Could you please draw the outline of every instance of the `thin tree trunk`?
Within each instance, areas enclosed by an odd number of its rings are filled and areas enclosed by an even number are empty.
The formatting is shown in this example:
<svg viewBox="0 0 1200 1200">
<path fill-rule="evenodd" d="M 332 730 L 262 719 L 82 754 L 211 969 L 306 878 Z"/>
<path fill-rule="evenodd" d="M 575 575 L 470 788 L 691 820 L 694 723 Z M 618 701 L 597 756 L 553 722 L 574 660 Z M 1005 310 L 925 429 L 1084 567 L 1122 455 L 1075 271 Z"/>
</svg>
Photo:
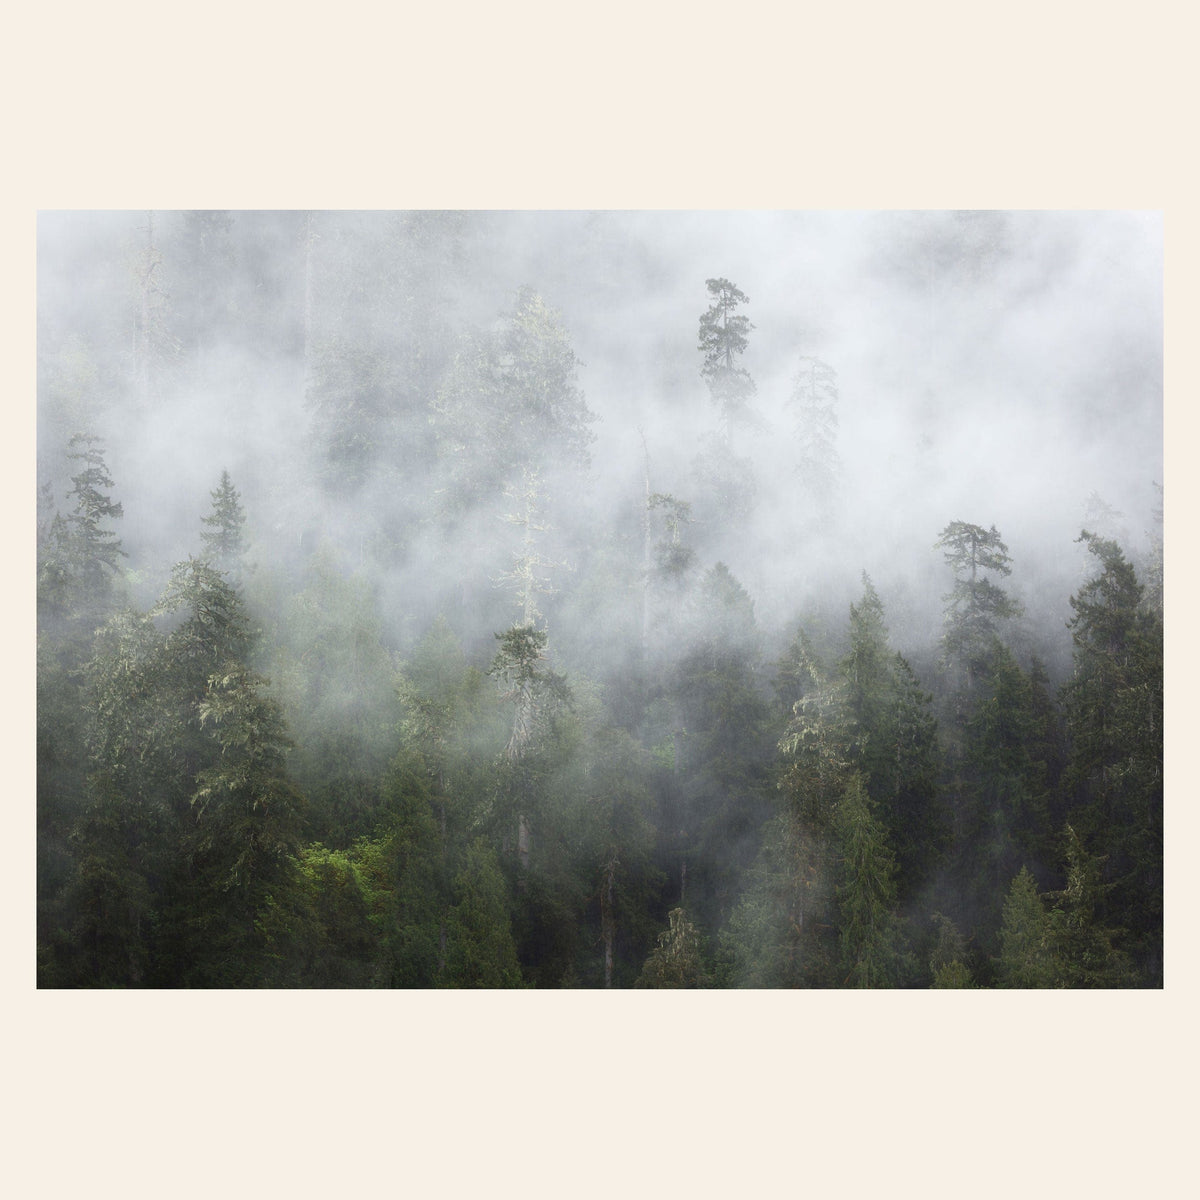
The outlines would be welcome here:
<svg viewBox="0 0 1200 1200">
<path fill-rule="evenodd" d="M 641 600 L 641 653 L 643 670 L 648 662 L 649 638 L 649 597 L 651 566 L 651 531 L 650 508 L 651 488 L 648 450 L 643 432 L 639 426 L 644 452 L 644 500 L 642 518 L 643 556 L 643 574 Z"/>
<path fill-rule="evenodd" d="M 615 869 L 619 863 L 614 853 L 610 858 L 606 866 L 605 881 L 601 891 L 601 916 L 602 936 L 605 950 L 604 967 L 604 988 L 611 988 L 615 937 L 614 894 Z"/>
<path fill-rule="evenodd" d="M 159 262 L 154 242 L 154 213 L 150 210 L 147 214 L 147 234 L 145 258 L 141 279 L 139 325 L 135 356 L 135 366 L 138 398 L 143 409 L 148 405 L 150 386 L 150 361 L 152 349 L 153 296 L 156 290 L 154 275 Z"/>
<path fill-rule="evenodd" d="M 302 382 L 304 397 L 308 396 L 312 381 L 312 333 L 313 287 L 312 250 L 315 238 L 313 226 L 313 212 L 307 211 L 305 215 L 303 240 L 304 258 L 303 344 L 303 378 Z"/>
<path fill-rule="evenodd" d="M 527 818 L 522 813 L 518 818 L 517 850 L 519 863 L 523 871 L 528 869 L 531 850 L 531 830 Z"/>
</svg>

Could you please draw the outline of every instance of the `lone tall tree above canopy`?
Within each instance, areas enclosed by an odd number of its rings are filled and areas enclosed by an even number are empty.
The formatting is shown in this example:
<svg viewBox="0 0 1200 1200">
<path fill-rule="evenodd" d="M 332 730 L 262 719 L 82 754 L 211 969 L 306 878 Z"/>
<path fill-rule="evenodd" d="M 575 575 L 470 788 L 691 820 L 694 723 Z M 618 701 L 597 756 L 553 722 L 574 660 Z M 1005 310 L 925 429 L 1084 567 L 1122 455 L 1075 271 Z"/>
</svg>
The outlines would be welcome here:
<svg viewBox="0 0 1200 1200">
<path fill-rule="evenodd" d="M 1019 615 L 1022 607 L 984 573 L 1005 577 L 1011 574 L 1011 557 L 994 524 L 989 530 L 961 521 L 953 521 L 943 530 L 935 548 L 943 549 L 946 561 L 956 576 L 954 587 L 946 597 L 944 645 L 947 660 L 960 664 L 965 669 L 968 692 L 973 682 L 990 657 L 1000 622 Z"/>
<path fill-rule="evenodd" d="M 246 519 L 238 491 L 234 486 L 228 471 L 223 469 L 218 488 L 210 492 L 212 503 L 211 515 L 202 518 L 202 523 L 210 528 L 200 534 L 206 553 L 219 568 L 227 569 L 233 565 L 243 550 L 243 528 Z"/>
<path fill-rule="evenodd" d="M 739 305 L 748 304 L 748 297 L 726 278 L 706 279 L 706 285 L 712 299 L 711 306 L 701 315 L 699 329 L 699 348 L 704 356 L 701 372 L 719 413 L 725 438 L 728 443 L 733 423 L 747 420 L 750 414 L 749 404 L 756 391 L 755 383 L 747 370 L 737 364 L 748 344 L 748 334 L 754 327 L 745 315 L 735 313 Z"/>
</svg>

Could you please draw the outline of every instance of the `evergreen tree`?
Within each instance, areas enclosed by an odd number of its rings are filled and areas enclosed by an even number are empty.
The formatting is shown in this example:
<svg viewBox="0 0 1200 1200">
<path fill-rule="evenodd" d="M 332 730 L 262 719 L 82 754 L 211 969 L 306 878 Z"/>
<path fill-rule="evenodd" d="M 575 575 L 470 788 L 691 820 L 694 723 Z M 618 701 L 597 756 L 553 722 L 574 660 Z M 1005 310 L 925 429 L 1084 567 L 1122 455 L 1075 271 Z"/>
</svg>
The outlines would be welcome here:
<svg viewBox="0 0 1200 1200">
<path fill-rule="evenodd" d="M 911 968 L 897 908 L 894 856 L 887 844 L 886 831 L 874 816 L 862 775 L 853 771 L 836 811 L 835 824 L 840 849 L 838 879 L 836 888 L 841 958 L 840 969 L 844 974 L 844 987 L 895 987 L 903 983 Z"/>
<path fill-rule="evenodd" d="M 1163 489 L 1162 484 L 1154 483 L 1159 496 L 1159 503 L 1153 514 L 1157 528 L 1150 536 L 1150 547 L 1144 571 L 1144 589 L 1143 604 L 1162 621 L 1164 617 L 1164 556 L 1163 533 L 1164 510 Z"/>
<path fill-rule="evenodd" d="M 513 485 L 523 469 L 536 472 L 588 464 L 594 414 L 589 410 L 577 379 L 579 365 L 559 315 L 531 288 L 521 288 L 500 329 L 493 336 L 465 333 L 434 401 L 432 416 L 447 485 L 443 503 L 447 511 L 464 511 L 496 497 L 506 485 Z"/>
<path fill-rule="evenodd" d="M 71 477 L 72 487 L 67 496 L 76 499 L 76 508 L 71 518 L 72 539 L 80 573 L 91 594 L 107 589 L 125 552 L 121 550 L 121 542 L 114 532 L 104 526 L 104 522 L 117 520 L 126 514 L 123 506 L 108 495 L 114 483 L 104 460 L 101 439 L 81 433 L 71 439 L 71 457 L 83 464 L 83 470 Z"/>
<path fill-rule="evenodd" d="M 477 820 L 490 773 L 490 759 L 503 746 L 506 735 L 498 704 L 485 694 L 483 673 L 468 663 L 461 644 L 444 618 L 439 616 L 416 646 L 407 662 L 401 665 L 397 685 L 401 712 L 400 729 L 403 747 L 421 760 L 428 777 L 443 837 L 453 836 Z"/>
<path fill-rule="evenodd" d="M 707 986 L 709 978 L 704 965 L 701 936 L 682 908 L 676 908 L 670 911 L 668 929 L 659 935 L 658 944 L 647 958 L 635 986 L 641 988 L 701 988 Z"/>
<path fill-rule="evenodd" d="M 520 482 L 505 490 L 505 496 L 511 505 L 511 511 L 505 515 L 506 522 L 520 530 L 520 540 L 512 555 L 513 565 L 497 582 L 511 590 L 520 613 L 519 623 L 528 627 L 545 619 L 538 607 L 539 596 L 552 595 L 554 590 L 546 573 L 547 569 L 560 565 L 544 556 L 541 542 L 549 527 L 541 513 L 545 499 L 537 471 L 525 467 L 520 470 Z"/>
<path fill-rule="evenodd" d="M 959 666 L 964 671 L 966 690 L 970 693 L 978 676 L 986 667 L 1003 621 L 1020 614 L 1020 606 L 983 572 L 1005 578 L 1011 573 L 1009 552 L 994 525 L 988 529 L 955 520 L 943 529 L 936 547 L 944 550 L 945 560 L 956 576 L 954 587 L 946 597 L 945 626 L 943 645 L 947 661 Z"/>
<path fill-rule="evenodd" d="M 704 356 L 701 371 L 719 415 L 725 443 L 729 444 L 733 426 L 749 419 L 751 415 L 749 405 L 756 391 L 755 384 L 748 371 L 738 364 L 748 344 L 748 334 L 754 327 L 745 316 L 736 312 L 738 307 L 749 302 L 745 294 L 727 279 L 706 279 L 706 286 L 712 301 L 709 308 L 701 315 L 699 329 L 699 349 Z"/>
<path fill-rule="evenodd" d="M 1131 986 L 1137 982 L 1133 964 L 1120 945 L 1126 931 L 1108 927 L 1104 919 L 1106 893 L 1113 891 L 1113 885 L 1101 882 L 1102 859 L 1089 853 L 1075 830 L 1069 824 L 1065 831 L 1067 870 L 1066 888 L 1049 896 L 1055 902 L 1048 918 L 1053 943 L 1059 963 L 1063 987 L 1110 988 Z"/>
<path fill-rule="evenodd" d="M 654 863 L 655 829 L 651 820 L 655 763 L 630 734 L 606 725 L 585 729 L 579 777 L 566 780 L 566 789 L 583 796 L 579 811 L 572 819 L 579 844 L 578 867 L 594 886 L 588 901 L 588 926 L 599 934 L 592 942 L 603 948 L 603 971 L 596 971 L 590 956 L 579 968 L 583 982 L 602 982 L 604 987 L 628 986 L 656 932 L 650 915 L 662 892 L 663 876 Z M 596 712 L 589 724 L 603 716 Z"/>
<path fill-rule="evenodd" d="M 938 765 L 937 725 L 931 710 L 931 697 L 921 689 L 907 661 L 890 648 L 883 605 L 869 578 L 863 573 L 864 594 L 860 602 L 850 606 L 849 649 L 838 665 L 845 684 L 841 699 L 853 730 L 851 761 L 862 772 L 879 817 L 889 834 L 898 863 L 897 883 L 902 896 L 914 895 L 943 851 L 948 831 L 938 803 L 937 773 Z"/>
<path fill-rule="evenodd" d="M 355 855 L 366 866 L 370 861 L 375 921 L 385 949 L 381 982 L 388 987 L 431 987 L 445 981 L 449 954 L 447 939 L 449 906 L 454 902 L 452 875 L 455 864 L 441 838 L 430 791 L 419 764 L 399 754 L 384 777 L 381 819 L 373 841 L 356 842 Z"/>
<path fill-rule="evenodd" d="M 119 536 L 108 525 L 123 516 L 123 505 L 111 499 L 113 483 L 105 461 L 102 440 L 93 435 L 77 434 L 71 439 L 69 457 L 82 465 L 73 478 L 68 498 L 74 498 L 74 510 L 67 516 L 55 515 L 50 523 L 39 564 L 38 593 L 39 607 L 48 615 L 63 616 L 86 623 L 88 634 L 117 601 L 120 578 L 120 559 L 125 556 Z"/>
<path fill-rule="evenodd" d="M 1143 590 L 1130 563 L 1116 544 L 1085 531 L 1081 538 L 1097 562 L 1098 572 L 1070 600 L 1074 615 L 1069 623 L 1074 644 L 1074 675 L 1063 690 L 1070 749 L 1065 781 L 1077 810 L 1071 821 L 1104 861 L 1105 879 L 1113 885 L 1100 906 L 1102 915 L 1133 936 L 1137 963 L 1147 982 L 1161 984 L 1163 899 L 1163 638 L 1161 620 L 1142 604 Z"/>
<path fill-rule="evenodd" d="M 1053 942 L 1049 918 L 1033 877 L 1023 866 L 1012 882 L 1003 906 L 999 956 L 997 964 L 999 986 L 1010 988 L 1041 988 L 1057 986 L 1061 974 Z"/>
<path fill-rule="evenodd" d="M 228 471 L 223 469 L 218 487 L 211 492 L 212 510 L 209 516 L 201 518 L 203 524 L 210 528 L 200 534 L 205 553 L 219 569 L 230 571 L 236 566 L 243 551 L 243 528 L 246 520 L 239 493 L 234 487 Z"/>
<path fill-rule="evenodd" d="M 831 831 L 802 823 L 793 802 L 764 825 L 761 848 L 753 865 L 743 875 L 743 890 L 720 936 L 721 985 L 756 988 L 837 986 L 836 966 L 839 956 L 835 920 L 835 850 Z"/>
<path fill-rule="evenodd" d="M 369 987 L 375 982 L 379 952 L 369 896 L 370 891 L 356 854 L 315 843 L 303 847 L 298 856 L 299 881 L 290 912 L 272 904 L 260 920 L 272 949 L 279 943 L 295 945 L 296 966 L 291 985 L 312 988 Z"/>
<path fill-rule="evenodd" d="M 543 808 L 544 752 L 559 713 L 571 703 L 571 691 L 564 677 L 544 666 L 547 634 L 529 625 L 516 625 L 496 636 L 500 644 L 489 671 L 504 688 L 504 698 L 512 703 L 513 714 L 511 732 L 497 776 L 498 795 L 503 820 L 515 829 L 516 857 L 522 871 L 529 869 L 538 810 Z"/>
<path fill-rule="evenodd" d="M 652 493 L 646 497 L 646 513 L 660 512 L 661 534 L 654 543 L 649 574 L 662 585 L 678 587 L 696 563 L 696 553 L 683 539 L 683 531 L 691 522 L 691 505 L 668 493 Z"/>
<path fill-rule="evenodd" d="M 880 755 L 871 765 L 870 792 L 878 801 L 882 820 L 888 828 L 898 867 L 897 884 L 902 901 L 914 897 L 931 877 L 944 858 L 950 839 L 950 823 L 938 780 L 942 757 L 938 725 L 932 710 L 933 697 L 923 689 L 905 658 L 897 652 L 892 658 L 891 701 L 883 716 L 879 740 L 887 749 L 886 760 Z"/>
<path fill-rule="evenodd" d="M 975 986 L 970 969 L 967 964 L 968 954 L 966 942 L 953 921 L 942 914 L 934 913 L 933 918 L 937 931 L 937 940 L 930 955 L 929 966 L 932 979 L 931 988 L 940 989 L 970 988 Z"/>
<path fill-rule="evenodd" d="M 722 937 L 722 948 L 734 985 L 758 987 L 838 987 L 842 982 L 835 887 L 839 879 L 840 832 L 837 808 L 851 780 L 854 728 L 845 703 L 845 678 L 827 668 L 803 635 L 797 640 L 805 693 L 792 705 L 792 714 L 778 748 L 783 760 L 778 784 L 782 801 L 781 809 L 763 828 L 762 847 L 752 869 L 745 874 L 746 885 Z"/>
<path fill-rule="evenodd" d="M 214 747 L 208 763 L 197 772 L 191 802 L 195 819 L 184 842 L 192 866 L 183 897 L 190 926 L 184 978 L 177 981 L 192 986 L 240 986 L 266 983 L 282 951 L 265 939 L 261 920 L 269 905 L 282 903 L 285 894 L 298 888 L 296 859 L 300 846 L 302 798 L 286 776 L 285 757 L 292 744 L 277 703 L 264 694 L 265 681 L 234 662 L 213 675 L 195 709 L 201 729 L 210 729 Z"/>
<path fill-rule="evenodd" d="M 726 918 L 738 892 L 738 876 L 755 858 L 759 828 L 771 812 L 768 773 L 772 757 L 772 738 L 768 723 L 768 710 L 757 676 L 761 640 L 749 594 L 723 563 L 717 563 L 702 579 L 696 600 L 695 627 L 676 663 L 673 693 L 675 709 L 682 731 L 675 825 L 679 832 L 681 866 L 680 901 L 703 927 L 714 928 Z"/>
<path fill-rule="evenodd" d="M 521 973 L 509 917 L 504 879 L 494 851 L 483 839 L 476 839 L 467 849 L 463 866 L 454 879 L 455 902 L 450 911 L 446 973 L 441 979 L 445 985 L 459 987 L 504 988 L 521 986 Z"/>
<path fill-rule="evenodd" d="M 395 732 L 400 713 L 396 687 L 395 660 L 382 627 L 375 590 L 364 574 L 345 575 L 329 546 L 323 544 L 311 557 L 294 593 L 282 602 L 279 630 L 264 659 L 298 747 L 290 762 L 293 776 L 308 798 L 308 836 L 341 849 L 373 827 L 372 811 L 379 805 L 381 780 L 396 749 Z"/>
</svg>

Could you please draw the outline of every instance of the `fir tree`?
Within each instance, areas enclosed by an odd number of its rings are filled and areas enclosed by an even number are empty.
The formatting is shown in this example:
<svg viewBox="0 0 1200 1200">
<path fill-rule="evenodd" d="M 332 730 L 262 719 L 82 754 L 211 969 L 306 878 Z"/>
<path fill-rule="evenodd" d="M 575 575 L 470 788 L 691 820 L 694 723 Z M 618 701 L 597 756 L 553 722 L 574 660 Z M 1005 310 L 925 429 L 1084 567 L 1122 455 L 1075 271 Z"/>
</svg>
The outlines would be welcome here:
<svg viewBox="0 0 1200 1200">
<path fill-rule="evenodd" d="M 212 508 L 210 515 L 202 518 L 202 523 L 210 528 L 200 534 L 205 553 L 218 568 L 228 571 L 235 567 L 243 551 L 243 528 L 246 520 L 239 493 L 234 487 L 228 471 L 223 469 L 218 487 L 211 492 Z"/>
</svg>

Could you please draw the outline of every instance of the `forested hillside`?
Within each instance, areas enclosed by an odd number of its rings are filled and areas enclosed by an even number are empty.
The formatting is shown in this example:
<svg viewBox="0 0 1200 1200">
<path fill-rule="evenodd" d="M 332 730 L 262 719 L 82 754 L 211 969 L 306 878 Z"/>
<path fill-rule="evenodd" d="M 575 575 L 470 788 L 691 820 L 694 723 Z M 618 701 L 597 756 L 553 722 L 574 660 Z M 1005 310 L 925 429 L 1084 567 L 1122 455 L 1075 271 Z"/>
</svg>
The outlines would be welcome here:
<svg viewBox="0 0 1200 1200">
<path fill-rule="evenodd" d="M 1163 592 L 1161 224 L 1137 213 L 766 213 L 206 212 L 44 213 L 39 224 L 37 615 L 37 971 L 39 987 L 1033 988 L 1163 986 Z"/>
</svg>

